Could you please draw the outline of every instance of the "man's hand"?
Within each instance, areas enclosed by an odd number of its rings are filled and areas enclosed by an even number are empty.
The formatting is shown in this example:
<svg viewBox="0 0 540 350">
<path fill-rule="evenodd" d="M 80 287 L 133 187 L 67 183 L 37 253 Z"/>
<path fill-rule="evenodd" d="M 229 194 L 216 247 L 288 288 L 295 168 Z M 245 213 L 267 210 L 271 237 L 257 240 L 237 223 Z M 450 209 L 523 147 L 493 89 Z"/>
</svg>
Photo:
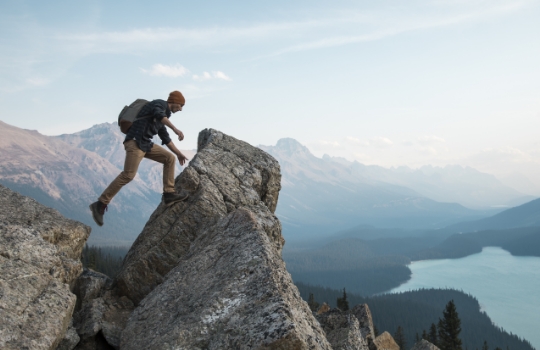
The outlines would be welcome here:
<svg viewBox="0 0 540 350">
<path fill-rule="evenodd" d="M 177 156 L 180 164 L 182 167 L 186 162 L 188 160 L 189 160 L 187 157 L 180 152 L 176 153 Z"/>
<path fill-rule="evenodd" d="M 184 138 L 184 134 L 180 130 L 175 128 L 174 131 L 178 136 L 179 141 L 182 141 Z"/>
</svg>

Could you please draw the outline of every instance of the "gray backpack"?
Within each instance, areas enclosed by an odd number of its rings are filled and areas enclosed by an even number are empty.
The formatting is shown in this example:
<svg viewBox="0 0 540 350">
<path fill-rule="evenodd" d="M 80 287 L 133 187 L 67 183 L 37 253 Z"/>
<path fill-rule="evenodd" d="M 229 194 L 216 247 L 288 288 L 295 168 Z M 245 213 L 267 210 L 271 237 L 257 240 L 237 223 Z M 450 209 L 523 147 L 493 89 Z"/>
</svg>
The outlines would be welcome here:
<svg viewBox="0 0 540 350">
<path fill-rule="evenodd" d="M 134 121 L 140 119 L 145 119 L 143 118 L 137 118 L 140 111 L 149 101 L 142 99 L 137 99 L 132 103 L 128 106 L 125 106 L 120 113 L 118 117 L 118 124 L 120 128 L 122 133 L 126 134 Z"/>
</svg>

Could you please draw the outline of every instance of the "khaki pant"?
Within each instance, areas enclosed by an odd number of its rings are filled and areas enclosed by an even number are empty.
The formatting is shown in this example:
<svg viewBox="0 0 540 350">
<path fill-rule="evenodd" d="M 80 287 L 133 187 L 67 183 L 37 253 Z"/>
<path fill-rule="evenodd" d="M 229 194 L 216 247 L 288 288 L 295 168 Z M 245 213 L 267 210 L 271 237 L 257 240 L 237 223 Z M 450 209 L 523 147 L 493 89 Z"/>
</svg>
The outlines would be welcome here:
<svg viewBox="0 0 540 350">
<path fill-rule="evenodd" d="M 149 152 L 142 151 L 134 140 L 130 140 L 124 143 L 124 147 L 126 152 L 126 156 L 124 165 L 124 169 L 108 187 L 107 187 L 98 200 L 105 204 L 109 204 L 113 197 L 119 192 L 121 188 L 132 180 L 136 175 L 139 165 L 143 158 L 147 158 L 163 164 L 163 192 L 175 192 L 174 183 L 174 174 L 176 157 L 162 147 L 154 144 Z"/>
</svg>

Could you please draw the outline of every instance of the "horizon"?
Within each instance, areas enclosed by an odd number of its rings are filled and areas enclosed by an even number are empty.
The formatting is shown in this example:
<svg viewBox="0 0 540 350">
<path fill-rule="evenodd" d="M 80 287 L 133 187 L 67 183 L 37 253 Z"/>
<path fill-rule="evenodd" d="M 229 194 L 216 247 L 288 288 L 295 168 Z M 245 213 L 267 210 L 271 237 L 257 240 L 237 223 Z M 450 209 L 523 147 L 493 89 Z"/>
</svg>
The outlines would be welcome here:
<svg viewBox="0 0 540 350">
<path fill-rule="evenodd" d="M 202 4 L 159 1 L 153 6 L 169 9 L 160 16 L 148 16 L 143 2 L 133 2 L 127 12 L 123 5 L 92 1 L 77 5 L 65 1 L 53 5 L 32 1 L 6 1 L 0 7 L 2 54 L 0 61 L 0 120 L 21 128 L 34 129 L 45 135 L 72 133 L 115 118 L 122 107 L 137 98 L 165 98 L 170 91 L 178 89 L 187 97 L 186 109 L 171 119 L 186 134 L 186 140 L 177 146 L 184 149 L 195 149 L 198 131 L 209 126 L 255 145 L 274 145 L 284 136 L 296 139 L 318 157 L 326 154 L 385 168 L 459 165 L 476 169 L 525 190 L 524 183 L 534 183 L 534 193 L 540 193 L 540 142 L 536 139 L 540 124 L 540 71 L 536 65 L 540 59 L 539 24 L 540 1 L 416 1 L 405 4 L 393 1 L 372 4 L 341 1 L 329 5 L 322 2 L 278 2 L 271 5 L 233 2 L 226 5 L 213 1 Z"/>
</svg>

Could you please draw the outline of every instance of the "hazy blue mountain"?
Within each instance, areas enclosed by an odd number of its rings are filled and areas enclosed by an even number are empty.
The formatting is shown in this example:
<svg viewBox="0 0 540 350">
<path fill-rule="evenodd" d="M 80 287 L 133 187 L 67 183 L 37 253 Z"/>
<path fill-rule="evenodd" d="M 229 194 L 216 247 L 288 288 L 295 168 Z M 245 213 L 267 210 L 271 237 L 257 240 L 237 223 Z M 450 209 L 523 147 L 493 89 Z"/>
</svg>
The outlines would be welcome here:
<svg viewBox="0 0 540 350">
<path fill-rule="evenodd" d="M 371 180 L 380 181 L 413 189 L 421 195 L 436 201 L 458 203 L 470 208 L 488 208 L 498 206 L 513 206 L 522 204 L 531 200 L 536 197 L 519 192 L 512 188 L 505 185 L 492 175 L 480 172 L 473 168 L 456 165 L 450 165 L 443 167 L 435 167 L 427 165 L 417 169 L 413 169 L 404 166 L 395 168 L 385 168 L 373 165 L 366 165 L 356 162 L 349 162 L 344 159 L 324 155 L 322 159 L 339 163 L 348 167 L 359 177 Z"/>
<path fill-rule="evenodd" d="M 447 230 L 458 232 L 467 232 L 494 229 L 504 229 L 524 227 L 540 226 L 540 199 L 536 199 L 534 200 L 519 206 L 505 210 L 504 211 L 493 216 L 477 220 L 459 223 L 448 227 Z"/>
<path fill-rule="evenodd" d="M 457 203 L 443 203 L 430 199 L 407 187 L 382 181 L 375 176 L 358 171 L 359 163 L 351 164 L 333 159 L 315 157 L 307 148 L 293 139 L 288 138 L 279 140 L 276 146 L 258 146 L 271 154 L 280 162 L 282 173 L 282 189 L 276 213 L 282 222 L 286 239 L 292 240 L 310 238 L 329 234 L 362 224 L 374 225 L 378 227 L 416 229 L 441 228 L 457 222 L 469 219 L 485 217 L 488 213 L 469 209 Z"/>
</svg>

